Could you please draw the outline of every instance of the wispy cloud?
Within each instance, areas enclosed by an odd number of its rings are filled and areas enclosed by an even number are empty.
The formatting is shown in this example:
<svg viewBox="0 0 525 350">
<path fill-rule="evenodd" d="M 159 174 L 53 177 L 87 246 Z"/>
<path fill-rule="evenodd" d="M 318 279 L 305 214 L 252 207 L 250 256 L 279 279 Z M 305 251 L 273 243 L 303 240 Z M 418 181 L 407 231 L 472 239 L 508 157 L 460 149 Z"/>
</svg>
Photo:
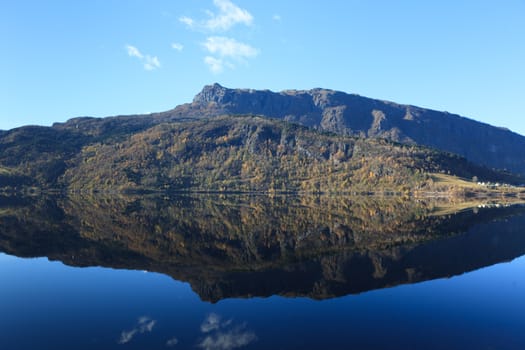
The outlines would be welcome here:
<svg viewBox="0 0 525 350">
<path fill-rule="evenodd" d="M 150 71 L 153 70 L 160 68 L 161 65 L 160 64 L 159 60 L 156 56 L 152 56 L 146 55 L 145 58 L 144 63 L 143 65 L 145 69 Z"/>
<path fill-rule="evenodd" d="M 143 56 L 139 50 L 135 47 L 131 45 L 126 45 L 125 47 L 129 56 L 132 57 L 136 57 L 142 60 Z"/>
<path fill-rule="evenodd" d="M 148 70 L 149 71 L 154 70 L 160 68 L 161 65 L 159 60 L 157 56 L 153 56 L 146 54 L 147 55 L 142 54 L 138 48 L 134 46 L 130 45 L 125 45 L 125 48 L 127 52 L 128 56 L 137 58 L 143 65 L 144 69 Z"/>
<path fill-rule="evenodd" d="M 212 31 L 225 31 L 237 24 L 251 25 L 253 21 L 253 17 L 247 10 L 239 8 L 239 7 L 228 0 L 214 0 L 214 4 L 218 10 L 217 14 L 213 13 L 209 13 L 210 17 L 205 23 L 206 28 Z"/>
<path fill-rule="evenodd" d="M 258 55 L 258 50 L 247 44 L 238 41 L 232 38 L 225 37 L 219 36 L 213 36 L 207 38 L 203 45 L 209 53 L 217 55 L 221 57 L 228 57 L 233 58 L 237 60 L 241 59 L 254 57 Z"/>
<path fill-rule="evenodd" d="M 233 61 L 238 62 L 246 62 L 246 59 L 256 57 L 259 52 L 257 49 L 249 45 L 238 41 L 232 38 L 217 36 L 207 37 L 205 42 L 201 44 L 210 55 L 205 57 L 204 61 L 213 73 L 219 73 L 223 71 L 225 67 L 234 68 L 235 66 Z"/>
<path fill-rule="evenodd" d="M 222 60 L 211 56 L 207 56 L 205 57 L 204 58 L 204 62 L 209 68 L 212 73 L 217 74 L 222 73 L 224 70 L 225 62 Z"/>
<path fill-rule="evenodd" d="M 276 21 L 281 21 L 281 16 L 277 14 L 274 14 L 272 17 L 273 20 Z"/>
<path fill-rule="evenodd" d="M 206 54 L 203 60 L 211 72 L 215 74 L 222 73 L 227 68 L 234 69 L 237 63 L 247 63 L 247 59 L 256 57 L 259 53 L 259 50 L 248 44 L 240 42 L 233 38 L 225 36 L 212 36 L 207 37 L 201 44 L 205 50 Z M 187 16 L 179 17 L 179 21 L 183 23 L 190 29 L 194 29 L 202 31 L 206 33 L 226 32 L 238 24 L 249 26 L 253 24 L 254 18 L 248 10 L 239 7 L 230 0 L 213 0 L 215 11 L 207 10 L 208 19 L 196 20 Z"/>
<path fill-rule="evenodd" d="M 121 335 L 118 341 L 118 344 L 125 344 L 129 342 L 138 334 L 148 333 L 152 331 L 157 321 L 150 318 L 146 316 L 141 316 L 138 320 L 137 324 L 130 330 L 121 331 Z"/>
<path fill-rule="evenodd" d="M 182 51 L 184 47 L 181 43 L 180 43 L 175 42 L 171 44 L 172 49 L 179 51 Z"/>
<path fill-rule="evenodd" d="M 183 16 L 179 17 L 179 21 L 191 29 L 201 29 L 213 32 L 226 31 L 238 24 L 243 24 L 247 26 L 252 25 L 254 19 L 250 12 L 237 6 L 229 0 L 213 0 L 213 3 L 216 8 L 215 12 L 208 10 L 206 12 L 208 19 L 198 21 L 188 16 Z"/>
<path fill-rule="evenodd" d="M 180 18 L 179 16 L 179 21 L 184 24 L 190 28 L 193 28 L 195 24 L 195 22 L 192 18 L 185 16 L 181 16 Z"/>
</svg>

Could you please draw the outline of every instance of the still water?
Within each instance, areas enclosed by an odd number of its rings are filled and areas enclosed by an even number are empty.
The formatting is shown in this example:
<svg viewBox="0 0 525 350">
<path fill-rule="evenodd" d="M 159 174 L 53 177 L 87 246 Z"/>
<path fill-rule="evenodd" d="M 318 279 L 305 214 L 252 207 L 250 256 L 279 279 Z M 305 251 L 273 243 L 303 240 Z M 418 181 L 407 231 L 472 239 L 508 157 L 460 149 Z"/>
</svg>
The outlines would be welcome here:
<svg viewBox="0 0 525 350">
<path fill-rule="evenodd" d="M 437 204 L 388 199 L 292 198 L 233 197 L 120 198 L 1 198 L 0 208 L 0 349 L 525 349 L 525 209 L 521 206 L 467 210 L 455 213 Z"/>
</svg>

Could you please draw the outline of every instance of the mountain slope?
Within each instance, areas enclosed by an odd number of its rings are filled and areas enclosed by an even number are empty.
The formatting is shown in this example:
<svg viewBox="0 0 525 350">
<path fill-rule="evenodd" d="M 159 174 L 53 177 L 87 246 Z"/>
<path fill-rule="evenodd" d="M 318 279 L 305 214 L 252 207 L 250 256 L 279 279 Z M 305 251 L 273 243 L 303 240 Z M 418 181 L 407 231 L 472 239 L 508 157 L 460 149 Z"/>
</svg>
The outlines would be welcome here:
<svg viewBox="0 0 525 350">
<path fill-rule="evenodd" d="M 504 169 L 525 175 L 525 137 L 505 129 L 495 127 L 456 115 L 413 106 L 372 99 L 353 94 L 323 89 L 316 89 L 304 91 L 290 90 L 277 93 L 265 90 L 231 89 L 215 84 L 206 87 L 195 97 L 192 103 L 181 105 L 172 110 L 153 116 L 156 120 L 165 121 L 183 118 L 207 118 L 225 114 L 251 114 L 282 119 L 340 134 L 367 137 L 385 138 L 398 142 L 422 145 L 461 155 L 471 161 L 491 168 Z"/>
<path fill-rule="evenodd" d="M 61 180 L 64 185 L 76 190 L 116 189 L 121 190 L 153 190 L 176 189 L 207 191 L 292 191 L 324 192 L 375 191 L 404 191 L 420 188 L 429 182 L 431 173 L 448 173 L 467 178 L 477 177 L 490 180 L 504 179 L 502 174 L 477 166 L 458 156 L 420 147 L 397 144 L 381 139 L 365 139 L 324 133 L 305 127 L 273 119 L 248 116 L 223 116 L 197 121 L 161 124 L 130 136 L 118 142 L 98 143 L 88 145 L 69 161 L 69 166 Z"/>
<path fill-rule="evenodd" d="M 477 177 L 481 180 L 523 184 L 522 178 L 504 174 L 476 165 L 459 156 L 413 145 L 405 145 L 377 138 L 359 138 L 329 133 L 275 119 L 249 116 L 222 116 L 214 118 L 156 124 L 147 118 L 79 119 L 57 127 L 27 127 L 11 130 L 0 138 L 0 167 L 2 173 L 0 187 L 36 186 L 46 188 L 65 188 L 81 191 L 139 191 L 180 190 L 213 191 L 258 191 L 357 192 L 412 191 L 424 188 L 432 191 L 432 173 L 443 173 L 468 178 Z"/>
</svg>

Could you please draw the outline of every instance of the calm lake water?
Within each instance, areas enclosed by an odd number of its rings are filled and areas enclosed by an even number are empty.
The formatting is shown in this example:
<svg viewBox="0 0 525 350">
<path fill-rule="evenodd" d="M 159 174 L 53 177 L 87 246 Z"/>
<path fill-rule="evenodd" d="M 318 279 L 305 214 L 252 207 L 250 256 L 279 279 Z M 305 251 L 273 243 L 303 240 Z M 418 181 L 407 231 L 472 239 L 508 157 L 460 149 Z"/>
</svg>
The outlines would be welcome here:
<svg viewBox="0 0 525 350">
<path fill-rule="evenodd" d="M 198 196 L 194 197 L 46 198 L 2 197 L 0 201 L 0 349 L 525 349 L 525 208 L 521 206 L 482 208 L 455 213 L 441 203 L 424 203 L 392 198 L 266 197 L 260 196 Z"/>
</svg>

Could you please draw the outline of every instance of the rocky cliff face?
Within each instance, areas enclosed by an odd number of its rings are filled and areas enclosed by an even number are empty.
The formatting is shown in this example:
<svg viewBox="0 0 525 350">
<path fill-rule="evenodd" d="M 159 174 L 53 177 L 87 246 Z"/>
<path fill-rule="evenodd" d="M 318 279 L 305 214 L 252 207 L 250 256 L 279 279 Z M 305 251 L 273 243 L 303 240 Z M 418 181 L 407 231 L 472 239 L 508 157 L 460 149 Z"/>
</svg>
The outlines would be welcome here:
<svg viewBox="0 0 525 350">
<path fill-rule="evenodd" d="M 490 167 L 525 174 L 525 137 L 505 129 L 499 128 L 456 115 L 413 106 L 372 99 L 353 94 L 323 89 L 316 89 L 303 91 L 293 90 L 274 92 L 266 90 L 230 89 L 215 84 L 205 87 L 194 99 L 192 103 L 181 105 L 170 111 L 156 115 L 157 120 L 164 121 L 188 117 L 193 118 L 211 117 L 224 114 L 252 114 L 281 119 L 340 134 L 367 137 L 385 138 L 398 142 L 423 145 L 458 154 L 474 162 Z"/>
</svg>

